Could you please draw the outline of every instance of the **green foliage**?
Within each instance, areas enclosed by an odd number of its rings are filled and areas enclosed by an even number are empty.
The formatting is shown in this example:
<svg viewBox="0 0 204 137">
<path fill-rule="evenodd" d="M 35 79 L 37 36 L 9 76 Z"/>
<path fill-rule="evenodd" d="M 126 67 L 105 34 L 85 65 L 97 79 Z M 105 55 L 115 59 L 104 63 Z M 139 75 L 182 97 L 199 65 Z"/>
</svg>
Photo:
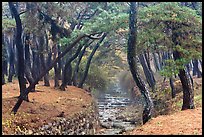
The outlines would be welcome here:
<svg viewBox="0 0 204 137">
<path fill-rule="evenodd" d="M 183 7 L 179 6 L 177 2 L 173 2 L 169 3 L 164 2 L 153 6 L 142 8 L 139 9 L 138 14 L 138 37 L 139 45 L 141 45 L 141 47 L 148 44 L 150 49 L 151 47 L 154 51 L 156 49 L 155 45 L 163 45 L 163 47 L 173 47 L 176 45 L 173 45 L 171 37 L 172 33 L 171 29 L 176 28 L 175 32 L 179 33 L 183 36 L 179 38 L 178 38 L 183 47 L 186 47 L 187 44 L 191 46 L 192 47 L 196 45 L 196 46 L 200 47 L 202 44 L 201 40 L 202 36 L 202 21 L 201 16 L 197 15 L 195 10 L 193 10 L 187 7 Z"/>
<path fill-rule="evenodd" d="M 126 13 L 119 13 L 121 14 L 115 13 L 111 13 L 110 11 L 106 11 L 104 10 L 96 17 L 95 17 L 90 21 L 85 22 L 84 24 L 84 28 L 82 30 L 87 33 L 98 32 L 107 32 L 114 31 L 120 28 L 127 27 L 128 25 L 128 14 Z"/>
<path fill-rule="evenodd" d="M 16 27 L 16 24 L 14 19 L 2 19 L 2 26 L 3 32 L 7 32 L 11 31 L 11 29 Z"/>
<path fill-rule="evenodd" d="M 138 48 L 139 52 L 147 49 L 164 51 L 167 50 L 177 50 L 181 54 L 181 58 L 175 61 L 173 60 L 166 60 L 166 66 L 161 70 L 160 74 L 164 76 L 170 77 L 173 75 L 178 74 L 179 70 L 180 69 L 184 68 L 185 64 L 186 64 L 191 60 L 195 58 L 200 59 L 202 56 L 202 27 L 202 20 L 201 16 L 197 15 L 197 11 L 185 6 L 181 6 L 176 2 L 166 3 L 168 2 L 164 2 L 159 4 L 152 6 L 140 8 L 138 14 Z M 181 36 L 175 38 L 179 43 L 179 45 L 175 45 L 172 40 L 172 35 L 176 33 Z"/>
<path fill-rule="evenodd" d="M 108 84 L 108 75 L 107 71 L 104 67 L 100 67 L 94 64 L 91 64 L 89 70 L 88 75 L 86 79 L 85 84 L 86 85 L 92 88 L 101 89 L 105 89 L 107 84 Z M 82 62 L 80 65 L 79 72 L 79 79 L 80 81 L 83 75 L 86 63 L 86 57 L 83 57 Z"/>
<path fill-rule="evenodd" d="M 185 68 L 184 67 L 184 63 L 186 62 L 182 59 L 176 60 L 176 61 L 172 59 L 167 59 L 169 60 L 165 60 L 165 64 L 166 64 L 162 70 L 160 72 L 161 75 L 167 77 L 172 77 L 172 76 L 177 74 L 179 73 L 179 69 Z"/>
</svg>

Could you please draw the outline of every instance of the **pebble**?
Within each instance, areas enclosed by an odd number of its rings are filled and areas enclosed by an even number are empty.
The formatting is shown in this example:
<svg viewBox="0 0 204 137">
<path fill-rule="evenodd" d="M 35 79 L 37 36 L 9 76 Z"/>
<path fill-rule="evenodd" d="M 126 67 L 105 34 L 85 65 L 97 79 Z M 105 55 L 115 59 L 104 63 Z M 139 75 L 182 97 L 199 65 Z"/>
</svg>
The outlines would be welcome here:
<svg viewBox="0 0 204 137">
<path fill-rule="evenodd" d="M 28 134 L 30 135 L 34 133 L 33 132 L 32 130 L 28 130 Z"/>
</svg>

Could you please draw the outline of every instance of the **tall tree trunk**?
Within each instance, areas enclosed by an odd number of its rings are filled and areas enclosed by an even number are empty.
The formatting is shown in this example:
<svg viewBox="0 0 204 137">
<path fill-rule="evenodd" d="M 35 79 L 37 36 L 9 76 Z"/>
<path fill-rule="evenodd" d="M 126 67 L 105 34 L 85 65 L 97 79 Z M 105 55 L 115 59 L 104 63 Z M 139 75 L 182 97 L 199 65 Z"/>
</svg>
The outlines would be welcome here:
<svg viewBox="0 0 204 137">
<path fill-rule="evenodd" d="M 101 39 L 96 45 L 92 51 L 89 57 L 88 58 L 84 73 L 80 82 L 79 83 L 78 87 L 81 88 L 83 88 L 83 85 L 85 81 L 88 74 L 89 69 L 91 62 L 92 59 L 96 51 L 99 47 L 102 42 L 105 38 L 107 34 L 105 33 Z"/>
<path fill-rule="evenodd" d="M 26 34 L 25 39 L 25 75 L 30 84 L 34 82 L 34 79 L 31 72 L 31 68 L 30 53 L 30 48 L 29 50 L 30 45 L 29 44 L 30 38 L 29 34 Z M 31 90 L 34 91 L 35 91 L 35 87 Z"/>
<path fill-rule="evenodd" d="M 77 78 L 79 67 L 79 65 L 86 50 L 86 48 L 94 41 L 90 42 L 88 45 L 85 41 L 85 45 L 81 52 L 79 53 L 78 60 L 75 66 L 75 69 L 74 70 L 72 79 L 74 87 L 75 86 L 77 86 Z"/>
<path fill-rule="evenodd" d="M 153 103 L 151 98 L 149 94 L 148 88 L 146 86 L 144 82 L 139 75 L 137 68 L 136 59 L 136 48 L 137 30 L 136 26 L 137 20 L 137 7 L 136 2 L 131 2 L 130 5 L 129 23 L 129 36 L 128 41 L 127 56 L 129 67 L 132 75 L 135 82 L 139 88 L 139 89 L 145 100 L 145 104 L 143 112 L 143 124 L 147 122 L 151 117 L 151 115 L 153 107 Z"/>
<path fill-rule="evenodd" d="M 5 83 L 5 77 L 4 76 L 6 75 L 7 71 L 7 55 L 6 46 L 4 40 L 4 36 L 2 33 L 2 85 L 6 84 Z"/>
<path fill-rule="evenodd" d="M 157 52 L 158 56 L 158 60 L 160 65 L 160 69 L 164 68 L 163 67 L 163 63 L 161 57 L 161 53 L 159 52 Z"/>
<path fill-rule="evenodd" d="M 144 56 L 147 63 L 148 68 L 150 73 L 151 79 L 153 81 L 154 87 L 156 83 L 156 80 L 155 80 L 153 72 L 151 66 L 150 62 L 150 58 L 149 51 L 148 52 L 144 51 Z"/>
<path fill-rule="evenodd" d="M 58 72 L 59 80 L 62 80 L 62 72 L 61 74 L 62 70 L 61 72 L 62 68 L 62 60 L 61 58 L 58 64 Z M 58 55 L 61 54 L 61 48 L 59 44 L 57 46 L 58 51 Z"/>
<path fill-rule="evenodd" d="M 193 76 L 197 75 L 197 78 L 201 78 L 202 77 L 202 73 L 199 69 L 198 64 L 199 66 L 199 63 L 197 59 L 194 59 L 193 62 Z"/>
<path fill-rule="evenodd" d="M 12 82 L 12 79 L 15 72 L 13 71 L 15 71 L 14 68 L 14 62 L 15 58 L 13 46 L 13 37 L 10 36 L 8 39 L 8 43 L 7 41 L 8 45 L 9 57 L 9 71 L 8 78 L 8 82 Z"/>
<path fill-rule="evenodd" d="M 59 71 L 58 73 L 59 70 L 58 69 L 59 63 L 56 63 L 54 67 L 54 87 L 59 87 Z M 57 56 L 57 46 L 55 43 L 53 49 L 54 55 L 53 56 L 53 60 L 55 60 Z"/>
<path fill-rule="evenodd" d="M 84 45 L 79 45 L 78 49 L 77 50 L 73 56 L 66 61 L 63 73 L 63 77 L 61 86 L 60 87 L 61 90 L 65 90 L 66 85 L 71 85 L 72 83 L 72 68 L 71 63 L 76 57 L 77 59 L 77 57 L 79 54 L 83 46 Z"/>
<path fill-rule="evenodd" d="M 47 57 L 47 61 L 44 57 L 44 54 L 43 57 L 41 57 L 42 66 L 45 70 L 47 67 L 48 66 L 52 63 L 51 62 L 52 53 L 50 52 L 48 44 L 49 44 L 48 37 L 46 33 L 45 31 L 45 48 L 47 53 L 48 53 Z M 50 86 L 49 79 L 49 71 L 44 77 L 44 86 Z"/>
<path fill-rule="evenodd" d="M 193 84 L 191 79 L 190 76 L 185 69 L 180 69 L 178 75 L 182 84 L 183 92 L 183 101 L 182 110 L 191 109 L 195 108 L 194 103 L 194 97 Z M 176 28 L 172 28 L 172 40 L 175 46 L 180 45 L 179 41 L 177 39 L 179 36 L 179 34 L 175 32 L 176 30 Z M 180 54 L 176 49 L 174 52 L 173 50 L 173 55 L 175 60 L 181 59 L 182 58 Z"/>
<path fill-rule="evenodd" d="M 169 78 L 171 90 L 172 96 L 172 98 L 175 98 L 176 95 L 174 85 L 173 78 L 171 77 Z"/>
<path fill-rule="evenodd" d="M 161 69 L 160 64 L 157 57 L 156 53 L 153 53 L 154 63 L 156 70 L 156 71 L 160 71 Z"/>
<path fill-rule="evenodd" d="M 23 46 L 21 38 L 22 30 L 22 25 L 20 17 L 17 11 L 12 2 L 9 2 L 9 5 L 10 9 L 14 16 L 16 23 L 16 45 L 18 53 L 18 78 L 20 90 L 20 94 L 19 98 L 24 91 L 25 91 L 26 87 L 26 85 L 24 75 L 24 57 Z M 23 99 L 28 101 L 28 96 L 25 96 Z"/>
<path fill-rule="evenodd" d="M 152 89 L 153 90 L 154 90 L 155 84 L 155 80 L 153 75 L 150 70 L 148 66 L 145 58 L 143 54 L 139 55 L 140 62 L 143 68 L 143 69 L 147 82 Z"/>
<path fill-rule="evenodd" d="M 42 73 L 44 69 L 45 70 L 47 68 L 45 62 L 45 58 L 44 54 L 45 48 L 44 49 L 45 45 L 44 36 L 43 38 L 44 34 L 41 34 L 39 37 L 39 43 L 40 47 L 39 52 L 40 50 L 40 57 L 41 67 Z M 50 86 L 48 75 L 46 74 L 44 77 L 44 86 Z"/>
<path fill-rule="evenodd" d="M 40 74 L 30 86 L 29 84 L 29 87 L 24 90 L 20 96 L 17 102 L 13 108 L 11 112 L 13 112 L 15 115 L 23 101 L 24 97 L 28 96 L 28 95 L 32 88 L 34 88 L 34 87 L 42 77 L 48 73 L 48 71 L 50 71 L 55 65 L 59 60 L 60 59 L 66 55 L 70 50 L 71 49 L 83 38 L 86 37 L 90 37 L 90 35 L 86 36 L 88 35 L 82 35 L 80 36 L 65 49 L 63 53 L 58 56 L 45 71 Z"/>
</svg>

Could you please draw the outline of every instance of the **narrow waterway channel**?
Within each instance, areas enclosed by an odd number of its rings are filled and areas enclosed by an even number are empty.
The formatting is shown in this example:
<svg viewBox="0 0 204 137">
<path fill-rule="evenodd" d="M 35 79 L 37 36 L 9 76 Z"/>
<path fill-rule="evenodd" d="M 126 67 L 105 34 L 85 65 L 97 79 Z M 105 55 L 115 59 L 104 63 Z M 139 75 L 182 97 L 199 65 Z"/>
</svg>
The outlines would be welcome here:
<svg viewBox="0 0 204 137">
<path fill-rule="evenodd" d="M 136 122 L 137 120 L 135 119 L 140 119 L 138 114 L 136 113 L 139 112 L 140 107 L 138 107 L 140 103 L 139 102 L 130 91 L 121 88 L 119 80 L 116 80 L 114 83 L 109 85 L 106 91 L 96 91 L 95 97 L 97 102 L 99 114 L 99 118 L 101 125 L 101 126 L 105 129 L 101 132 L 97 134 L 108 135 L 112 135 L 121 134 L 126 131 L 134 129 L 137 124 Z M 134 109 L 138 109 L 138 110 L 132 110 L 129 112 L 125 112 L 129 110 L 126 108 L 131 106 Z M 128 115 L 123 115 L 124 112 L 124 114 L 128 113 Z M 128 118 L 128 116 L 133 118 Z"/>
</svg>

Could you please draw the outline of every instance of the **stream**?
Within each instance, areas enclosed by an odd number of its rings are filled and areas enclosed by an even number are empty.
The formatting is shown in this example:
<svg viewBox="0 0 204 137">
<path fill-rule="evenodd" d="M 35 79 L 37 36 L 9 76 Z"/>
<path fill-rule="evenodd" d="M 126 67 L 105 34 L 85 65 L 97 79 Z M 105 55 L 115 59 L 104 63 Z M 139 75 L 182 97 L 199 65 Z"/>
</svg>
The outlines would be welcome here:
<svg viewBox="0 0 204 137">
<path fill-rule="evenodd" d="M 137 124 L 136 122 L 139 118 L 139 115 L 135 115 L 139 112 L 139 100 L 136 99 L 130 91 L 124 90 L 121 88 L 119 80 L 117 80 L 112 84 L 110 84 L 105 92 L 103 91 L 96 91 L 95 98 L 96 99 L 99 113 L 99 118 L 101 125 L 101 126 L 105 129 L 97 134 L 102 135 L 112 135 L 121 134 L 126 131 L 134 129 Z M 126 108 L 129 107 L 131 108 Z M 129 119 L 127 118 L 130 117 Z"/>
</svg>

